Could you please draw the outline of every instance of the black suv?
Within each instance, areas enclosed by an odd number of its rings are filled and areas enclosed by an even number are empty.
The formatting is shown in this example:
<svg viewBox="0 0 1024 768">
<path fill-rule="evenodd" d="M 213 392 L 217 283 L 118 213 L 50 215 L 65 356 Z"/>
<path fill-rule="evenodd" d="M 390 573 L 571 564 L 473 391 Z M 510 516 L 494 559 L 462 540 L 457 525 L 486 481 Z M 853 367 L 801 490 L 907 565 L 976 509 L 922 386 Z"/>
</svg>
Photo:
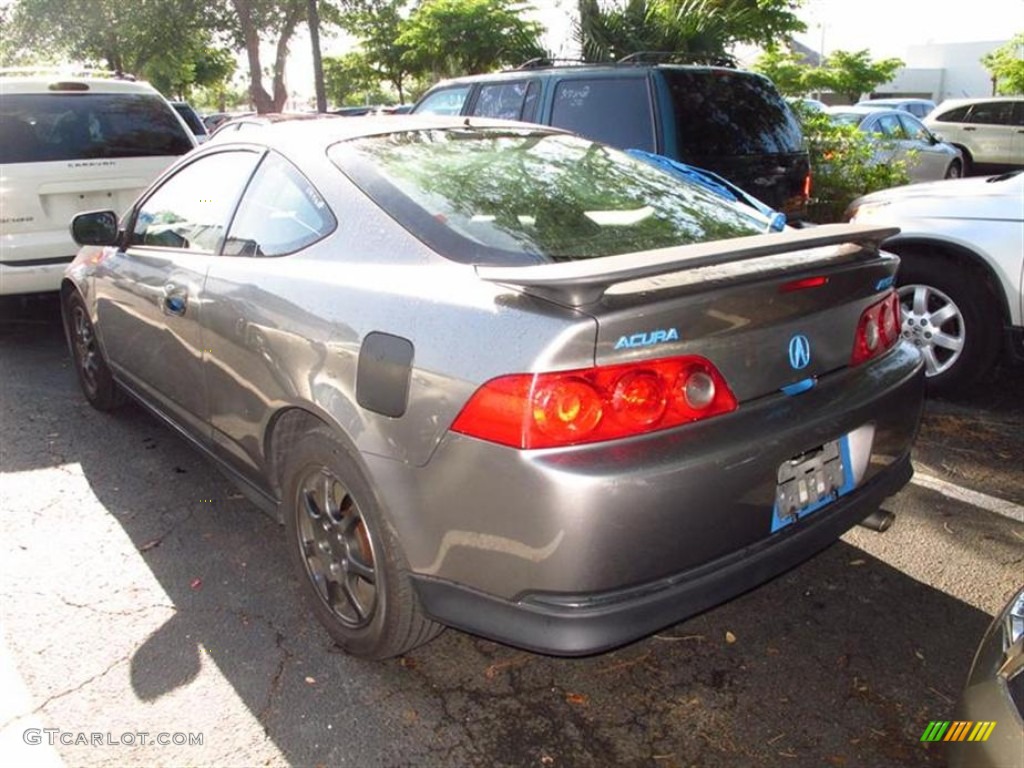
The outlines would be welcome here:
<svg viewBox="0 0 1024 768">
<path fill-rule="evenodd" d="M 609 64 L 552 65 L 548 62 L 532 62 L 516 70 L 451 79 L 437 84 L 416 103 L 413 113 L 455 114 L 518 120 L 559 127 L 617 147 L 652 152 L 717 173 L 795 221 L 804 217 L 810 188 L 809 159 L 798 120 L 770 80 L 755 73 L 727 67 L 654 63 L 640 59 Z"/>
</svg>

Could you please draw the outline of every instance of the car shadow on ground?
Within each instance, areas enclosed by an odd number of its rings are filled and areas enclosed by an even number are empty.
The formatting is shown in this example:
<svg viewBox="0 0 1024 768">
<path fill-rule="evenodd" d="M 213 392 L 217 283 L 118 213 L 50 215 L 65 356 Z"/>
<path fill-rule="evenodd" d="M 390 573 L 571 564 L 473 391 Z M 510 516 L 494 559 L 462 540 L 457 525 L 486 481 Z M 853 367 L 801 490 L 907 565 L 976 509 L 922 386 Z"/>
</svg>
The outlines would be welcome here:
<svg viewBox="0 0 1024 768">
<path fill-rule="evenodd" d="M 3 474 L 78 464 L 90 490 L 126 535 L 175 610 L 154 632 L 136 638 L 129 665 L 130 687 L 119 706 L 140 706 L 172 694 L 185 695 L 209 663 L 213 663 L 289 764 L 551 766 L 916 766 L 945 764 L 941 750 L 918 740 L 929 720 L 949 718 L 976 644 L 991 618 L 986 613 L 906 575 L 844 541 L 765 586 L 706 613 L 617 651 L 583 659 L 553 659 L 449 630 L 432 643 L 398 659 L 370 664 L 339 653 L 302 604 L 283 546 L 283 529 L 244 500 L 207 462 L 166 427 L 134 405 L 108 416 L 91 410 L 79 393 L 52 306 L 38 315 L 21 307 L 0 332 L 3 431 L 0 459 Z M 65 563 L 70 581 L 76 568 L 117 568 L 97 540 L 95 562 Z M 75 654 L 75 648 L 55 646 L 49 654 Z M 76 622 L 76 608 L 68 604 L 68 622 Z"/>
</svg>

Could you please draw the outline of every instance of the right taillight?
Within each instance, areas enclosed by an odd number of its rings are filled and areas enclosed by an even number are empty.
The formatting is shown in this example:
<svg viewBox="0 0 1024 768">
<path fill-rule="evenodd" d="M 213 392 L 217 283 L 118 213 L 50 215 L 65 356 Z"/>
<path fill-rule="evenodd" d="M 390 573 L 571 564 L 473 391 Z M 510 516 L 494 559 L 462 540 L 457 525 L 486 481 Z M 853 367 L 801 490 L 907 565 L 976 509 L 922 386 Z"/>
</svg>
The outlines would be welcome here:
<svg viewBox="0 0 1024 768">
<path fill-rule="evenodd" d="M 683 356 L 649 361 L 560 372 L 507 375 L 488 381 L 474 393 L 452 425 L 452 431 L 519 449 L 550 448 L 622 438 L 669 428 L 735 410 L 737 402 L 723 377 L 707 359 L 696 356 Z"/>
<path fill-rule="evenodd" d="M 901 323 L 899 299 L 895 291 L 890 290 L 884 298 L 864 310 L 858 323 L 851 358 L 850 365 L 855 366 L 880 355 L 895 345 L 899 337 Z"/>
</svg>

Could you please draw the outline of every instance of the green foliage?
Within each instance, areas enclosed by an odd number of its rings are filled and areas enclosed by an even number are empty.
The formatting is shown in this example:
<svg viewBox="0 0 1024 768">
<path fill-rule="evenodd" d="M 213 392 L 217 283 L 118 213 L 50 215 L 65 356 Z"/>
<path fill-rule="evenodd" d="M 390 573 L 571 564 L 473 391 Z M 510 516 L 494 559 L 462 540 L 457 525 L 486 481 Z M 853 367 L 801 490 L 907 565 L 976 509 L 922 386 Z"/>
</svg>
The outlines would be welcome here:
<svg viewBox="0 0 1024 768">
<path fill-rule="evenodd" d="M 837 50 L 825 58 L 822 67 L 808 68 L 805 77 L 805 84 L 809 90 L 830 90 L 845 97 L 851 103 L 857 102 L 862 94 L 871 92 L 878 86 L 890 81 L 898 69 L 905 64 L 898 57 L 874 61 L 870 60 L 868 49 L 855 52 Z"/>
<path fill-rule="evenodd" d="M 981 62 L 996 80 L 996 91 L 1002 95 L 1024 95 L 1024 31 L 1017 34 L 1007 43 L 982 57 Z"/>
<path fill-rule="evenodd" d="M 380 84 L 381 80 L 378 74 L 369 63 L 365 54 L 361 52 L 350 52 L 340 56 L 324 57 L 323 62 L 326 95 L 329 103 L 344 106 L 351 106 L 380 103 L 389 100 L 381 91 Z"/>
<path fill-rule="evenodd" d="M 401 24 L 401 31 L 395 43 L 406 48 L 402 59 L 411 72 L 437 78 L 488 72 L 504 66 L 518 65 L 526 60 L 545 55 L 539 41 L 543 29 L 540 24 L 524 19 L 531 7 L 515 0 L 423 0 L 406 22 Z"/>
<path fill-rule="evenodd" d="M 780 92 L 786 96 L 803 96 L 813 90 L 806 85 L 807 73 L 810 69 L 801 56 L 776 46 L 771 46 L 755 62 L 752 69 L 766 76 L 773 81 Z"/>
<path fill-rule="evenodd" d="M 406 60 L 409 53 L 409 47 L 399 42 L 408 0 L 347 0 L 345 13 L 337 14 L 336 23 L 359 40 L 366 67 L 376 75 L 378 81 L 382 80 L 391 84 L 397 92 L 400 103 L 404 103 L 409 80 L 412 74 Z"/>
<path fill-rule="evenodd" d="M 609 61 L 640 51 L 658 51 L 728 59 L 731 46 L 737 43 L 769 44 L 805 27 L 793 12 L 800 0 L 627 0 L 609 5 L 598 0 L 579 0 L 579 17 L 574 33 L 586 61 Z"/>
<path fill-rule="evenodd" d="M 907 184 L 909 180 L 905 162 L 878 162 L 879 144 L 854 126 L 836 124 L 826 115 L 797 105 L 795 108 L 801 120 L 810 155 L 812 174 L 812 191 L 809 213 L 810 220 L 819 223 L 839 222 L 848 204 L 861 195 L 881 189 Z"/>
<path fill-rule="evenodd" d="M 103 65 L 112 70 L 144 75 L 147 65 L 161 56 L 174 58 L 179 47 L 199 48 L 209 42 L 204 13 L 204 4 L 199 0 L 162 0 L 151 2 L 126 3 L 121 0 L 16 0 L 8 9 L 9 19 L 4 29 L 5 46 L 22 52 L 45 51 L 44 56 L 61 57 L 89 65 Z"/>
</svg>

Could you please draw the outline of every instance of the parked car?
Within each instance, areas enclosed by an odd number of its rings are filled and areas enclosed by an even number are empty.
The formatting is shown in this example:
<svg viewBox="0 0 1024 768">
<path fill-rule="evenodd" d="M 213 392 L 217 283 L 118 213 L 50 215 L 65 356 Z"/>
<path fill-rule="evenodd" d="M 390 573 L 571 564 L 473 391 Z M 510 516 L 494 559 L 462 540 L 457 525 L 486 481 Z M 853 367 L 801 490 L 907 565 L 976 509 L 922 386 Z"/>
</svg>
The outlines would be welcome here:
<svg viewBox="0 0 1024 768">
<path fill-rule="evenodd" d="M 311 113 L 279 113 L 247 114 L 222 121 L 212 133 L 210 138 L 220 140 L 237 138 L 238 132 L 247 133 L 254 129 L 260 129 L 281 122 L 336 118 L 338 114 L 309 112 Z"/>
<path fill-rule="evenodd" d="M 902 310 L 902 334 L 920 348 L 926 361 L 929 388 L 936 392 L 947 392 L 968 387 L 991 368 L 1002 350 L 1010 360 L 1024 360 L 1024 170 L 1001 175 L 906 186 L 873 193 L 852 202 L 846 218 L 857 223 L 900 227 L 900 233 L 884 242 L 885 250 L 898 254 L 902 261 L 898 281 Z"/>
<path fill-rule="evenodd" d="M 968 99 L 952 99 L 944 101 L 924 120 L 925 125 L 942 138 L 961 149 L 968 172 L 989 173 L 1024 167 L 1024 96 Z"/>
<path fill-rule="evenodd" d="M 769 233 L 769 217 L 613 148 L 546 127 L 462 118 L 372 116 L 355 120 L 287 121 L 247 133 L 238 142 L 210 141 L 172 168 L 119 220 L 113 210 L 78 215 L 71 228 L 84 249 L 67 273 L 62 299 L 74 365 L 87 400 L 100 409 L 114 408 L 129 393 L 167 420 L 216 461 L 260 506 L 284 520 L 288 550 L 313 610 L 337 642 L 353 654 L 377 658 L 403 653 L 449 625 L 525 648 L 556 654 L 589 654 L 631 641 L 744 591 L 807 558 L 861 520 L 884 528 L 877 504 L 906 484 L 923 395 L 923 366 L 914 347 L 899 342 L 894 276 L 898 261 L 876 247 L 892 229 L 838 225 Z"/>
<path fill-rule="evenodd" d="M 929 99 L 919 98 L 890 98 L 886 97 L 863 100 L 858 102 L 856 106 L 862 106 L 870 108 L 898 109 L 909 113 L 920 119 L 924 118 L 934 110 L 936 106 L 935 102 Z"/>
<path fill-rule="evenodd" d="M 212 134 L 221 123 L 229 119 L 252 113 L 228 113 L 218 112 L 205 115 L 202 118 L 205 127 L 206 127 L 208 134 Z"/>
<path fill-rule="evenodd" d="M 964 689 L 956 706 L 953 720 L 939 725 L 935 737 L 944 739 L 948 750 L 950 768 L 1013 768 L 1020 765 L 1024 754 L 1024 588 L 1013 596 L 989 627 L 978 648 Z"/>
<path fill-rule="evenodd" d="M 0 279 L 0 294 L 25 294 L 58 290 L 65 267 L 71 262 L 77 249 L 68 232 L 68 221 L 77 212 L 99 207 L 125 210 L 141 191 L 178 156 L 192 149 L 197 142 L 167 100 L 148 84 L 95 73 L 83 76 L 56 71 L 9 72 L 0 70 Z"/>
<path fill-rule="evenodd" d="M 562 128 L 622 148 L 652 152 L 719 174 L 796 222 L 805 217 L 810 190 L 810 166 L 799 121 L 770 80 L 761 75 L 733 68 L 659 63 L 639 57 L 614 64 L 556 66 L 542 60 L 508 72 L 459 78 L 439 83 L 418 100 L 412 113 L 474 116 L 519 120 Z"/>
<path fill-rule="evenodd" d="M 209 138 L 209 133 L 205 124 L 194 109 L 188 102 L 180 101 L 170 101 L 171 105 L 178 113 L 182 118 L 195 137 L 198 143 L 202 143 Z"/>
<path fill-rule="evenodd" d="M 959 150 L 937 138 L 914 115 L 895 109 L 860 106 L 829 107 L 827 112 L 835 123 L 855 126 L 877 142 L 877 161 L 881 163 L 904 162 L 911 181 L 921 182 L 960 177 L 964 168 Z"/>
</svg>

